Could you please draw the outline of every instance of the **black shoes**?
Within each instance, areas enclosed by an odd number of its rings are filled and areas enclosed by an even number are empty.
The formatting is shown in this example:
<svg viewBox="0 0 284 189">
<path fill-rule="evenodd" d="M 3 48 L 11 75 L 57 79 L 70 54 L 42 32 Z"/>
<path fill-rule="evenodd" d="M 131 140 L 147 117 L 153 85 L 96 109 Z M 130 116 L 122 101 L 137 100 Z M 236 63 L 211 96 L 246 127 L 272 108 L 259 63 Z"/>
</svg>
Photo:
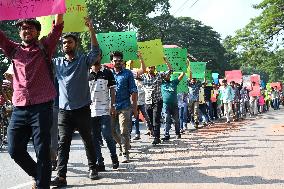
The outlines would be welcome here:
<svg viewBox="0 0 284 189">
<path fill-rule="evenodd" d="M 94 170 L 90 170 L 89 174 L 89 178 L 93 180 L 95 180 L 99 179 L 98 173 L 97 170 L 93 169 Z"/>
<path fill-rule="evenodd" d="M 164 141 L 169 141 L 170 139 L 170 137 L 169 136 L 165 136 L 165 137 L 161 139 Z"/>
<path fill-rule="evenodd" d="M 53 180 L 52 179 L 50 184 L 51 186 L 62 187 L 67 186 L 67 182 L 65 178 L 57 176 L 57 178 L 56 176 Z"/>
<path fill-rule="evenodd" d="M 111 156 L 113 169 L 118 169 L 119 165 L 119 163 L 117 155 L 112 157 Z"/>
<path fill-rule="evenodd" d="M 160 144 L 161 142 L 162 141 L 158 138 L 155 138 L 152 143 L 154 145 Z"/>
<path fill-rule="evenodd" d="M 103 164 L 101 164 L 97 166 L 97 170 L 98 172 L 102 172 L 107 171 L 105 169 L 105 165 Z"/>
<path fill-rule="evenodd" d="M 176 139 L 181 139 L 181 134 L 177 134 L 176 137 Z"/>
<path fill-rule="evenodd" d="M 52 167 L 52 171 L 56 171 L 57 167 L 57 161 L 56 160 L 52 160 L 51 163 Z"/>
</svg>

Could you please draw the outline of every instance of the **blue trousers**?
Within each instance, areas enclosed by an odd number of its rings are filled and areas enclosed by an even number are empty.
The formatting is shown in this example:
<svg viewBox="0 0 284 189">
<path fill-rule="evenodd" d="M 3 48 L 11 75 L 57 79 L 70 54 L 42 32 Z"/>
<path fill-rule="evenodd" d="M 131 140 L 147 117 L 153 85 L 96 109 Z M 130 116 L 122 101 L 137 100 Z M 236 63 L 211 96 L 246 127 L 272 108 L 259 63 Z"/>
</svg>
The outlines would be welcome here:
<svg viewBox="0 0 284 189">
<path fill-rule="evenodd" d="M 50 129 L 52 125 L 52 102 L 49 102 L 40 104 L 21 107 L 14 107 L 9 127 L 8 128 L 8 151 L 12 159 L 30 176 L 34 177 L 36 181 L 37 188 L 45 189 L 50 187 L 51 173 L 50 146 Z M 27 151 L 27 145 L 29 141 L 30 137 L 32 137 L 33 142 L 37 160 L 37 162 L 34 161 Z"/>
</svg>

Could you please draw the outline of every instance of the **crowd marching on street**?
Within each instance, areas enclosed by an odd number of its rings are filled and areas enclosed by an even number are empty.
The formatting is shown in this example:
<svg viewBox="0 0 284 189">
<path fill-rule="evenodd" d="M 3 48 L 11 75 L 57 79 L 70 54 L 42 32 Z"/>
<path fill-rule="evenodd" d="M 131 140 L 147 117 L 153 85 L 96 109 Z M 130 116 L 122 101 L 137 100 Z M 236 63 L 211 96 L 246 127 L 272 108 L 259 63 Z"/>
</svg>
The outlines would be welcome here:
<svg viewBox="0 0 284 189">
<path fill-rule="evenodd" d="M 4 33 L 0 30 L 0 47 L 5 55 L 14 62 L 5 74 L 6 79 L 2 88 L 1 102 L 12 100 L 13 110 L 8 129 L 7 143 L 10 156 L 33 180 L 32 188 L 40 188 L 45 189 L 51 186 L 66 186 L 69 155 L 73 132 L 78 131 L 84 143 L 89 169 L 89 178 L 94 180 L 100 178 L 98 172 L 105 171 L 104 158 L 101 151 L 102 138 L 106 142 L 112 162 L 112 168 L 117 170 L 121 163 L 130 163 L 130 143 L 141 139 L 140 124 L 142 116 L 148 131 L 144 134 L 152 138 L 152 145 L 156 146 L 165 141 L 171 140 L 170 131 L 173 125 L 176 140 L 180 139 L 190 123 L 196 129 L 219 122 L 226 122 L 226 124 L 243 120 L 247 117 L 253 117 L 271 110 L 279 110 L 283 97 L 283 88 L 274 86 L 269 89 L 261 88 L 259 96 L 252 93 L 255 87 L 260 85 L 254 81 L 249 86 L 225 78 L 216 83 L 194 78 L 190 72 L 187 81 L 188 92 L 177 93 L 177 88 L 181 80 L 185 77 L 186 73 L 182 72 L 176 79 L 170 78 L 174 71 L 168 57 L 163 58 L 168 71 L 162 72 L 157 71 L 155 66 L 146 67 L 142 55 L 138 52 L 141 67 L 134 69 L 131 61 L 127 64 L 121 51 L 115 51 L 110 54 L 111 64 L 105 65 L 101 63 L 102 52 L 98 43 L 92 21 L 86 17 L 86 22 L 91 38 L 91 46 L 88 53 L 82 54 L 76 49 L 80 40 L 77 35 L 70 33 L 61 34 L 64 26 L 63 15 L 59 14 L 55 18 L 50 34 L 44 38 L 38 39 L 41 29 L 41 25 L 36 19 L 24 19 L 17 22 L 22 43 L 17 43 L 7 38 Z M 33 142 L 36 155 L 36 161 L 27 153 L 27 145 L 31 137 Z M 61 45 L 64 55 L 60 57 L 54 57 L 57 44 Z M 13 93 L 12 97 L 7 96 L 2 90 L 13 86 Z M 52 171 L 57 171 L 57 177 L 51 178 Z M 190 56 L 186 62 L 190 65 Z M 134 137 L 130 138 L 133 131 L 135 133 Z"/>
</svg>

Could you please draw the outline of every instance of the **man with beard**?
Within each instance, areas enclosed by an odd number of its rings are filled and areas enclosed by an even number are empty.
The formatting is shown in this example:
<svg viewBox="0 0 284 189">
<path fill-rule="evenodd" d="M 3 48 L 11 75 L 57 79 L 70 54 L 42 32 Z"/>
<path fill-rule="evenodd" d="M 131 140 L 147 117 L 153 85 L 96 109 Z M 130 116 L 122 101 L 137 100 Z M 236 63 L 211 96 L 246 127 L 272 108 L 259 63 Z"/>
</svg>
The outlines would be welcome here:
<svg viewBox="0 0 284 189">
<path fill-rule="evenodd" d="M 39 40 L 41 25 L 36 19 L 28 19 L 20 20 L 17 24 L 22 41 L 21 45 L 12 41 L 7 38 L 1 30 L 0 33 L 0 47 L 6 56 L 13 60 L 13 103 L 14 107 L 8 131 L 8 151 L 10 155 L 19 166 L 29 175 L 33 178 L 32 188 L 39 188 L 46 189 L 50 187 L 51 170 L 50 151 L 50 130 L 52 123 L 52 102 L 56 95 L 56 91 L 53 82 L 53 78 L 51 72 L 51 59 L 56 49 L 56 45 L 61 35 L 63 28 L 63 15 L 56 15 L 51 33 L 46 37 Z M 34 161 L 27 151 L 27 145 L 31 136 L 32 138 L 36 154 L 37 162 Z"/>
<path fill-rule="evenodd" d="M 111 105 L 114 106 L 116 111 L 112 116 L 112 127 L 116 127 L 118 121 L 121 133 L 118 137 L 119 141 L 117 142 L 121 142 L 123 156 L 122 163 L 129 163 L 130 136 L 129 131 L 129 125 L 131 124 L 130 115 L 132 110 L 134 117 L 137 117 L 137 88 L 135 84 L 133 73 L 129 70 L 123 67 L 123 54 L 117 51 L 110 54 L 110 62 L 114 64 L 114 68 L 113 72 L 116 83 L 116 93 L 115 104 Z M 131 105 L 130 96 L 132 97 L 132 109 Z M 117 129 L 113 128 L 113 133 L 115 133 Z"/>
<path fill-rule="evenodd" d="M 86 25 L 89 29 L 91 36 L 91 51 L 87 54 L 78 54 L 77 51 L 78 39 L 75 35 L 70 33 L 66 34 L 62 37 L 64 57 L 61 57 L 54 59 L 54 64 L 59 85 L 59 111 L 58 120 L 59 136 L 58 159 L 58 165 L 57 163 L 58 171 L 57 176 L 52 180 L 51 185 L 61 187 L 67 185 L 66 177 L 69 154 L 73 131 L 77 129 L 83 141 L 85 148 L 90 172 L 89 173 L 89 179 L 98 179 L 98 174 L 96 168 L 96 158 L 95 149 L 91 133 L 91 113 L 90 108 L 91 100 L 88 79 L 89 69 L 93 63 L 97 60 L 99 53 L 99 48 L 92 22 L 86 18 Z"/>
</svg>

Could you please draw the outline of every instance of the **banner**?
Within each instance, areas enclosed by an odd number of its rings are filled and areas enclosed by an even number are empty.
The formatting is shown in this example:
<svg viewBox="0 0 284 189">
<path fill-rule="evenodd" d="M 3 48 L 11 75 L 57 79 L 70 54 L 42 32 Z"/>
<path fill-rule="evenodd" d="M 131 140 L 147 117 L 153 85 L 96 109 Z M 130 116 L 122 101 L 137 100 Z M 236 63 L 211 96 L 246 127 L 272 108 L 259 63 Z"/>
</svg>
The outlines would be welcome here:
<svg viewBox="0 0 284 189">
<path fill-rule="evenodd" d="M 136 32 L 130 31 L 126 32 L 117 32 L 101 33 L 97 34 L 97 39 L 99 43 L 100 47 L 102 51 L 102 56 L 101 63 L 110 63 L 110 53 L 115 51 L 119 51 L 123 53 L 123 59 L 124 61 L 131 60 L 136 60 L 137 58 L 137 52 L 138 48 L 137 43 Z"/>
<path fill-rule="evenodd" d="M 178 72 L 187 72 L 187 66 L 186 62 L 187 58 L 187 51 L 186 49 L 178 48 L 165 48 L 164 51 L 165 55 L 167 58 L 172 67 L 173 71 Z M 161 64 L 163 65 L 159 65 L 157 68 L 158 71 L 167 71 L 167 67 L 166 64 Z"/>
<path fill-rule="evenodd" d="M 64 26 L 63 33 L 72 32 L 79 32 L 88 31 L 88 29 L 85 25 L 85 21 L 84 17 L 87 17 L 87 7 L 85 3 L 85 0 L 66 0 L 66 6 L 67 10 L 65 15 L 64 13 Z M 43 17 L 38 17 L 37 20 L 41 22 L 42 28 L 40 37 L 48 35 L 51 30 L 52 26 L 52 23 L 54 19 L 54 16 L 47 16 Z"/>
<path fill-rule="evenodd" d="M 229 83 L 232 81 L 235 81 L 233 82 L 241 84 L 242 82 L 242 74 L 241 70 L 233 70 L 229 71 L 225 71 L 225 76 L 227 80 L 228 84 Z"/>
<path fill-rule="evenodd" d="M 191 62 L 190 65 L 190 69 L 192 74 L 192 78 L 201 78 L 199 79 L 205 78 L 206 62 Z"/>
<path fill-rule="evenodd" d="M 154 39 L 156 40 L 152 40 L 143 42 L 138 42 L 138 49 L 141 53 L 146 67 L 159 65 L 164 64 L 164 60 L 163 57 L 165 56 L 163 50 L 161 39 Z M 135 60 L 133 64 L 134 69 L 135 68 L 139 68 L 141 67 L 140 62 L 139 60 Z"/>
<path fill-rule="evenodd" d="M 0 20 L 12 20 L 29 18 L 33 18 L 41 16 L 46 16 L 50 15 L 61 14 L 66 12 L 66 9 L 65 0 L 58 0 L 54 1 L 48 0 L 27 0 L 23 1 L 19 0 L 0 0 Z"/>
<path fill-rule="evenodd" d="M 177 87 L 177 93 L 188 93 L 187 79 L 188 79 L 186 75 L 184 75 L 183 79 L 180 81 Z M 182 72 L 174 72 L 171 76 L 171 80 L 177 79 Z"/>
</svg>

